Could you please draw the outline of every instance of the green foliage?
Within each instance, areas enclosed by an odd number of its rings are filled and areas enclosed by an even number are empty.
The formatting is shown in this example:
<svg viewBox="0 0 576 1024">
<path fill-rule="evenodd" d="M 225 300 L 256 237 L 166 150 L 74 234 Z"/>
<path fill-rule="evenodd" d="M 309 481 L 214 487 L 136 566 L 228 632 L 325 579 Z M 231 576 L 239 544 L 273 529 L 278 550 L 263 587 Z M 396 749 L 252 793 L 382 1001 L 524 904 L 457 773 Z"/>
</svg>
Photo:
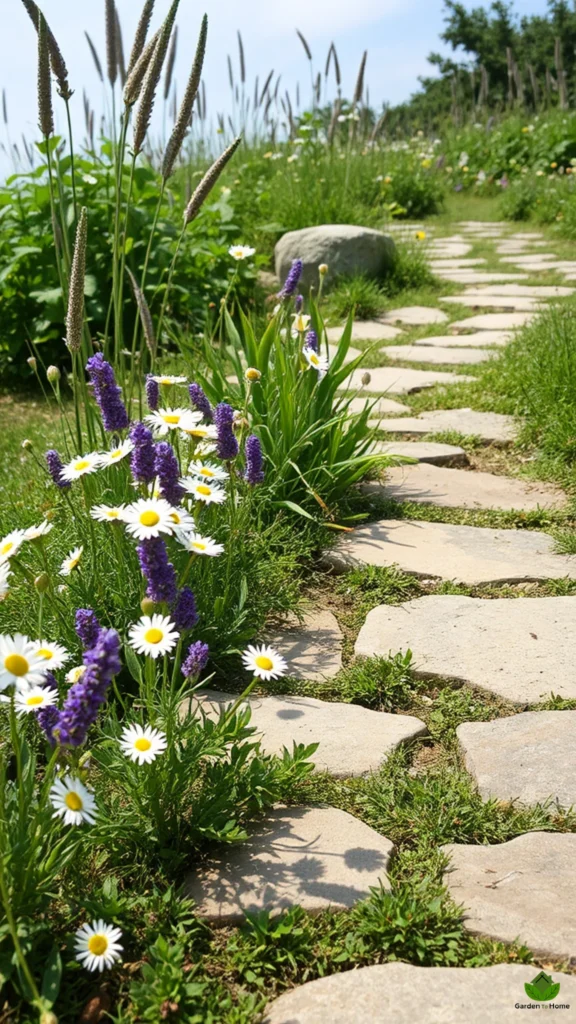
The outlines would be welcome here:
<svg viewBox="0 0 576 1024">
<path fill-rule="evenodd" d="M 380 283 L 360 275 L 353 277 L 340 279 L 330 294 L 330 309 L 336 319 L 341 320 L 352 314 L 359 320 L 374 319 L 385 310 L 385 296 Z"/>
<path fill-rule="evenodd" d="M 246 924 L 229 940 L 228 949 L 234 967 L 246 982 L 263 988 L 268 984 L 267 976 L 272 975 L 277 982 L 305 967 L 313 957 L 313 936 L 309 918 L 300 907 L 296 906 L 273 916 L 266 910 L 254 913 L 246 912 Z"/>
<path fill-rule="evenodd" d="M 411 671 L 412 653 L 408 651 L 404 654 L 399 653 L 389 658 L 375 658 L 359 660 L 341 672 L 338 678 L 338 687 L 341 692 L 340 699 L 387 712 L 397 711 L 410 705 L 413 696 L 414 682 Z"/>
<path fill-rule="evenodd" d="M 202 1013 L 202 997 L 205 991 L 206 983 L 192 980 L 195 974 L 191 964 L 185 964 L 185 952 L 181 944 L 171 944 L 160 935 L 148 951 L 149 962 L 142 964 L 140 978 L 132 983 L 130 989 L 131 1013 L 135 1018 L 155 1024 L 158 1020 L 167 1019 L 174 1016 L 186 1015 L 185 1019 L 192 1024 L 202 1024 L 205 1019 Z"/>
</svg>

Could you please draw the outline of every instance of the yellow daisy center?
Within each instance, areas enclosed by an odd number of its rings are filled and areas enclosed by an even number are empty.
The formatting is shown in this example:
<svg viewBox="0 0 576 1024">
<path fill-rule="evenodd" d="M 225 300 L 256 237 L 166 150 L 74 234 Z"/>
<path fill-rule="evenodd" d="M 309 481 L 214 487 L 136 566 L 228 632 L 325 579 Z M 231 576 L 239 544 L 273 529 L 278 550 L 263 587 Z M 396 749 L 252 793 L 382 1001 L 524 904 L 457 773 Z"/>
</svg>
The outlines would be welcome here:
<svg viewBox="0 0 576 1024">
<path fill-rule="evenodd" d="M 318 357 L 314 354 L 311 354 L 309 358 L 310 358 L 310 362 L 316 367 L 319 363 Z"/>
<path fill-rule="evenodd" d="M 43 703 L 44 698 L 40 695 L 36 695 L 27 698 L 26 702 L 27 706 L 37 706 Z"/>
<path fill-rule="evenodd" d="M 167 424 L 174 425 L 178 424 L 180 420 L 180 415 L 165 415 L 164 420 Z"/>
<path fill-rule="evenodd" d="M 141 513 L 140 517 L 140 521 L 141 525 L 148 527 L 152 527 L 157 525 L 160 521 L 160 515 L 156 511 L 151 510 Z"/>
<path fill-rule="evenodd" d="M 211 478 L 213 478 L 215 475 L 213 471 L 205 467 L 203 467 L 200 471 L 200 475 Z"/>
<path fill-rule="evenodd" d="M 159 382 L 163 385 L 171 385 L 173 381 L 169 378 L 164 377 Z"/>
<path fill-rule="evenodd" d="M 208 486 L 202 485 L 198 485 L 197 489 L 197 493 L 203 495 L 203 496 L 207 496 L 211 495 L 212 491 L 211 490 Z"/>
<path fill-rule="evenodd" d="M 16 653 L 12 653 L 5 658 L 4 663 L 5 670 L 17 677 L 24 677 L 28 672 L 30 667 L 27 659 L 23 655 Z"/>
<path fill-rule="evenodd" d="M 273 667 L 273 662 L 268 656 L 260 655 L 255 658 L 255 663 L 257 667 L 261 669 L 266 671 L 270 671 Z"/>
<path fill-rule="evenodd" d="M 54 653 L 52 650 L 45 648 L 41 648 L 35 653 L 39 656 L 47 660 L 53 659 Z"/>
<path fill-rule="evenodd" d="M 153 644 L 157 644 L 163 639 L 164 635 L 162 630 L 153 627 L 147 630 L 145 634 L 144 638 L 147 643 Z"/>
<path fill-rule="evenodd" d="M 90 462 L 87 460 L 80 460 L 74 464 L 74 469 L 77 471 L 81 471 L 88 468 L 90 466 Z"/>
<path fill-rule="evenodd" d="M 195 428 L 186 429 L 184 432 L 194 437 L 199 437 L 201 438 L 207 436 L 207 429 L 199 427 Z"/>
<path fill-rule="evenodd" d="M 0 550 L 0 555 L 4 555 L 11 551 L 14 546 L 14 542 L 10 541 L 4 544 Z"/>
<path fill-rule="evenodd" d="M 70 810 L 75 811 L 80 811 L 83 807 L 83 803 L 81 798 L 77 793 L 72 791 L 67 793 L 64 801 L 66 805 Z"/>
<path fill-rule="evenodd" d="M 172 512 L 170 515 L 171 520 L 177 525 L 181 523 L 181 519 L 180 515 L 176 512 Z"/>
<path fill-rule="evenodd" d="M 74 569 L 78 566 L 80 559 L 79 557 L 77 557 L 70 559 L 69 564 L 70 571 Z"/>
<path fill-rule="evenodd" d="M 207 550 L 206 549 L 206 545 L 200 542 L 196 541 L 194 542 L 193 542 L 191 546 L 201 551 Z"/>
<path fill-rule="evenodd" d="M 134 745 L 135 749 L 141 752 L 146 752 L 151 748 L 152 744 L 150 740 L 144 737 L 140 737 L 135 741 Z"/>
<path fill-rule="evenodd" d="M 121 449 L 118 449 L 111 453 L 111 457 L 113 458 L 117 458 L 121 457 L 123 453 Z"/>
<path fill-rule="evenodd" d="M 94 955 L 99 956 L 104 954 L 108 948 L 108 940 L 105 935 L 100 934 L 96 934 L 91 936 L 88 942 L 88 951 Z"/>
<path fill-rule="evenodd" d="M 119 513 L 118 510 L 110 510 L 106 513 L 108 517 L 108 518 L 115 519 L 119 517 Z"/>
</svg>

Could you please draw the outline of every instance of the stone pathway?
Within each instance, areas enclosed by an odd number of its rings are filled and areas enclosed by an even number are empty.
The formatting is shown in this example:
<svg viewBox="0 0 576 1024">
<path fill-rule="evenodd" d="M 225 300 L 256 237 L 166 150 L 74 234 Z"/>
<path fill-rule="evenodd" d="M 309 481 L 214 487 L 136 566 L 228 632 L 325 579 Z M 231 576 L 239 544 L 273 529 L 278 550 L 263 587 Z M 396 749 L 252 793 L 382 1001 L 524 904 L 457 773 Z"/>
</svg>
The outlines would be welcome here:
<svg viewBox="0 0 576 1024">
<path fill-rule="evenodd" d="M 297 679 L 306 679 L 316 681 L 332 678 L 338 673 L 342 665 L 342 635 L 337 619 L 329 610 L 315 610 L 306 613 L 301 624 L 296 615 L 287 615 L 279 628 L 269 632 L 262 638 L 266 643 L 274 647 L 288 662 L 288 676 Z"/>
<path fill-rule="evenodd" d="M 437 365 L 454 364 L 476 365 L 491 359 L 494 353 L 476 348 L 465 348 L 449 347 L 445 348 L 433 346 L 419 346 L 405 345 L 403 346 L 388 346 L 381 349 L 382 355 L 393 361 L 424 362 Z"/>
<path fill-rule="evenodd" d="M 447 348 L 452 347 L 460 348 L 471 347 L 483 348 L 487 346 L 505 346 L 513 336 L 513 331 L 497 330 L 486 330 L 468 334 L 428 336 L 414 341 L 414 346 Z"/>
<path fill-rule="evenodd" d="M 385 392 L 391 394 L 408 394 L 432 387 L 437 384 L 449 384 L 454 382 L 455 378 L 453 374 L 447 372 L 406 368 L 379 367 L 366 371 L 361 369 L 354 370 L 350 376 L 345 382 L 345 387 L 350 390 L 355 391 L 362 389 L 367 392 L 378 394 Z M 458 376 L 457 380 L 462 383 L 474 381 L 473 377 L 463 374 Z M 370 376 L 368 383 L 364 383 L 363 377 L 367 371 Z"/>
<path fill-rule="evenodd" d="M 399 457 L 414 459 L 419 462 L 423 462 L 438 465 L 460 465 L 467 464 L 468 459 L 465 450 L 458 446 L 434 442 L 412 441 L 393 441 L 389 442 L 376 442 L 373 449 L 380 453 L 393 455 Z"/>
<path fill-rule="evenodd" d="M 488 443 L 497 442 L 506 443 L 512 441 L 516 434 L 516 425 L 513 417 L 501 414 L 477 412 L 469 408 L 447 410 L 432 410 L 421 414 L 417 417 L 404 417 L 388 420 L 384 419 L 380 420 L 380 429 L 385 431 L 418 435 L 432 434 L 444 431 L 456 431 L 464 435 L 477 437 Z"/>
</svg>

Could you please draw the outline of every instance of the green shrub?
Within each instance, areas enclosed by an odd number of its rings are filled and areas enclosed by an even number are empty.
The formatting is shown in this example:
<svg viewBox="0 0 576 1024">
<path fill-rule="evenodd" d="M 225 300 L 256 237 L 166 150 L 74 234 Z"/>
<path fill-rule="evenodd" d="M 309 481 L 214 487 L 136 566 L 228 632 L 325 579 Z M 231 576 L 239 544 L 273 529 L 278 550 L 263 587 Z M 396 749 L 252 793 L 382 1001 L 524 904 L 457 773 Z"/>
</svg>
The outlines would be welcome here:
<svg viewBox="0 0 576 1024">
<path fill-rule="evenodd" d="M 385 299 L 382 287 L 378 282 L 359 275 L 354 277 L 340 279 L 331 292 L 329 298 L 330 309 L 336 319 L 342 320 L 353 314 L 357 319 L 362 320 L 374 319 L 385 310 Z"/>
</svg>

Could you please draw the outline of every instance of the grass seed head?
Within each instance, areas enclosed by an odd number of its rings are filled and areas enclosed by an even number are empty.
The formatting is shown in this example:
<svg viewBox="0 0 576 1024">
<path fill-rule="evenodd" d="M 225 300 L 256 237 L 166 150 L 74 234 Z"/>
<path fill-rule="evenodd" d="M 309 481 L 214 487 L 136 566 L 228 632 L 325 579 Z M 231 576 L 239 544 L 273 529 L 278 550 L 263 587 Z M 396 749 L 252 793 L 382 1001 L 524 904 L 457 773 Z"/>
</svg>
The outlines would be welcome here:
<svg viewBox="0 0 576 1024">
<path fill-rule="evenodd" d="M 145 47 L 149 27 L 154 7 L 155 0 L 145 0 L 144 4 L 134 38 L 127 71 L 127 75 L 130 76 Z"/>
<path fill-rule="evenodd" d="M 38 27 L 38 75 L 37 80 L 39 127 L 45 139 L 49 138 L 54 133 L 54 124 L 51 89 L 50 62 L 47 38 L 47 28 L 43 15 L 39 12 Z"/>
<path fill-rule="evenodd" d="M 163 161 L 162 174 L 165 180 L 171 175 L 191 120 L 194 102 L 195 102 L 200 84 L 205 54 L 208 24 L 207 14 L 203 16 L 195 57 L 186 89 L 174 127 L 167 145 Z"/>
<path fill-rule="evenodd" d="M 212 165 L 197 187 L 190 200 L 186 209 L 184 219 L 186 225 L 190 223 L 195 218 L 208 195 L 216 183 L 222 172 L 238 148 L 242 140 L 242 136 L 238 136 L 224 152 L 217 159 Z"/>
<path fill-rule="evenodd" d="M 141 152 L 151 119 L 157 89 L 165 59 L 179 3 L 179 0 L 174 0 L 161 29 L 154 51 L 143 79 L 139 105 L 134 120 L 133 150 L 136 155 Z"/>
<path fill-rule="evenodd" d="M 87 229 L 87 209 L 83 206 L 77 227 L 75 244 L 70 276 L 70 281 L 68 307 L 66 319 L 66 344 L 69 350 L 74 353 L 80 350 L 84 323 L 84 298 L 86 259 Z"/>
</svg>

